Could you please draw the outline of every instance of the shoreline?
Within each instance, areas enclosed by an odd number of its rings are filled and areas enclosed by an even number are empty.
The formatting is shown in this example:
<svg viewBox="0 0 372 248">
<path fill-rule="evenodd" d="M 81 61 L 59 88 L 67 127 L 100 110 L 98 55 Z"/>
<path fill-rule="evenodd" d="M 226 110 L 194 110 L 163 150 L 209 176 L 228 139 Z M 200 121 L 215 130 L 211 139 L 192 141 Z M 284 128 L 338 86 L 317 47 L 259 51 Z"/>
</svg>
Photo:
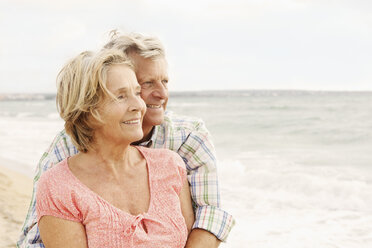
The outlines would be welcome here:
<svg viewBox="0 0 372 248">
<path fill-rule="evenodd" d="M 31 199 L 32 191 L 32 179 L 24 174 L 15 170 L 9 168 L 13 166 L 7 166 L 2 163 L 0 165 L 0 241 L 0 247 L 6 248 L 15 247 L 23 225 Z"/>
<path fill-rule="evenodd" d="M 12 172 L 15 173 L 21 174 L 23 176 L 33 181 L 34 173 L 33 169 L 31 169 L 30 165 L 26 165 L 25 163 L 15 160 L 10 160 L 12 159 L 5 158 L 2 156 L 0 156 L 0 167 Z"/>
</svg>

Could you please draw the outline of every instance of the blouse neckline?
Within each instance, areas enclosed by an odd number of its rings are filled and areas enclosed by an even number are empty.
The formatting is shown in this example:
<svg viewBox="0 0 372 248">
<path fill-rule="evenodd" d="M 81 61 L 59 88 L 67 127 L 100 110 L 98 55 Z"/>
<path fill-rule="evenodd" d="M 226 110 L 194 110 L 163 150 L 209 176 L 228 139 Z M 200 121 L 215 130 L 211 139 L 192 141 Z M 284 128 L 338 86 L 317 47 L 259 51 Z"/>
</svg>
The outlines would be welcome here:
<svg viewBox="0 0 372 248">
<path fill-rule="evenodd" d="M 83 188 L 90 194 L 97 198 L 108 205 L 113 209 L 122 214 L 136 219 L 140 218 L 140 217 L 148 215 L 152 210 L 153 209 L 153 205 L 152 174 L 151 167 L 149 162 L 144 152 L 141 147 L 137 146 L 132 146 L 134 147 L 139 151 L 144 158 L 146 162 L 146 164 L 148 175 L 148 182 L 150 194 L 150 199 L 148 209 L 147 211 L 134 215 L 115 206 L 111 203 L 106 200 L 101 196 L 95 192 L 86 185 L 73 174 L 68 165 L 68 158 L 65 159 L 63 165 L 65 169 L 72 179 L 79 185 Z"/>
</svg>

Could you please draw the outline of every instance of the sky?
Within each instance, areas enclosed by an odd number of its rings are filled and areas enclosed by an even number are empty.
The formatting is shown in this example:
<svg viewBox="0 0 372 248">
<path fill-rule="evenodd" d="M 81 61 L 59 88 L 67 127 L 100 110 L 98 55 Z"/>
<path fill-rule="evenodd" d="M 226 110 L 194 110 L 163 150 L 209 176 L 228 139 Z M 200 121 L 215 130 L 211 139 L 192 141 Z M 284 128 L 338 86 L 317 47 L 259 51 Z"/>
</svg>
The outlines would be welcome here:
<svg viewBox="0 0 372 248">
<path fill-rule="evenodd" d="M 171 91 L 279 89 L 353 91 L 372 91 L 372 1 L 366 0 L 224 0 L 193 0 L 183 1 L 161 0 L 63 0 L 0 0 L 0 93 L 56 93 L 55 78 L 65 62 L 82 51 L 100 49 L 108 39 L 109 30 L 118 29 L 124 32 L 136 32 L 159 37 L 165 46 L 169 67 L 170 82 L 169 86 Z"/>
</svg>

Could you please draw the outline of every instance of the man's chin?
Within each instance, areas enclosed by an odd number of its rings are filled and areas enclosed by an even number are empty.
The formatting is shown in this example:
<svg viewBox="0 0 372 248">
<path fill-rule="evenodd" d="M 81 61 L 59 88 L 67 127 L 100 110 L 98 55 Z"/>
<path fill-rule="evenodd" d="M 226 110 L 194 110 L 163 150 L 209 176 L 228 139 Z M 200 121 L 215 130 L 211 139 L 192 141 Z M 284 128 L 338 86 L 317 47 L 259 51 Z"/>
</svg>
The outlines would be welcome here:
<svg viewBox="0 0 372 248">
<path fill-rule="evenodd" d="M 151 127 L 162 124 L 164 121 L 164 113 L 162 114 L 147 116 L 145 116 L 143 122 L 143 126 Z"/>
</svg>

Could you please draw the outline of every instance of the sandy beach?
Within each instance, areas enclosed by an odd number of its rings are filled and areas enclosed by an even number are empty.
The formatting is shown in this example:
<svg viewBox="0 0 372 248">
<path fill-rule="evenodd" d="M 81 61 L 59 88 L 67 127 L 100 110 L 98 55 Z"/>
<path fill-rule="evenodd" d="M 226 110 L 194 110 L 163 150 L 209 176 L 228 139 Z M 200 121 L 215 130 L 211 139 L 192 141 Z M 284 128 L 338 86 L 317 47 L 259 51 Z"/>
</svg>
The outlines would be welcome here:
<svg viewBox="0 0 372 248">
<path fill-rule="evenodd" d="M 31 198 L 32 190 L 32 178 L 11 170 L 4 166 L 0 166 L 0 237 L 0 247 L 3 248 L 15 247 L 16 240 L 17 240 L 25 218 Z"/>
</svg>

